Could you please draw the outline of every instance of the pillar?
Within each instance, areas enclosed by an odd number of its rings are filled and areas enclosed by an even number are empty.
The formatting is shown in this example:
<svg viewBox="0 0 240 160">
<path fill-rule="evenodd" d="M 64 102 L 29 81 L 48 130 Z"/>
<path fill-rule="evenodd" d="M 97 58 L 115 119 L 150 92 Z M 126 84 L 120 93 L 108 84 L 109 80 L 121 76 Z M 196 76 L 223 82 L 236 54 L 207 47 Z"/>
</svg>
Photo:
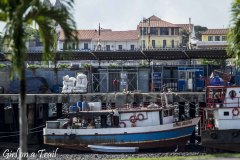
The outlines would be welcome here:
<svg viewBox="0 0 240 160">
<path fill-rule="evenodd" d="M 56 104 L 57 110 L 57 118 L 61 118 L 62 116 L 62 103 L 58 103 Z"/>
<path fill-rule="evenodd" d="M 4 103 L 0 103 L 0 132 L 4 132 L 5 130 L 5 109 L 4 111 L 5 104 Z M 0 136 L 4 136 L 4 134 L 0 134 Z M 0 141 L 4 140 L 2 138 L 1 137 Z"/>
<path fill-rule="evenodd" d="M 179 120 L 182 120 L 183 115 L 184 117 L 185 111 L 185 102 L 179 102 Z"/>
<path fill-rule="evenodd" d="M 41 104 L 43 105 L 43 123 L 45 124 L 48 119 L 49 105 L 48 103 Z"/>
<path fill-rule="evenodd" d="M 196 116 L 196 107 L 195 102 L 191 102 L 189 105 L 189 117 L 191 118 L 195 118 Z M 196 129 L 194 129 L 192 134 L 190 138 L 190 143 L 194 144 L 195 142 L 196 137 L 195 130 Z"/>
</svg>

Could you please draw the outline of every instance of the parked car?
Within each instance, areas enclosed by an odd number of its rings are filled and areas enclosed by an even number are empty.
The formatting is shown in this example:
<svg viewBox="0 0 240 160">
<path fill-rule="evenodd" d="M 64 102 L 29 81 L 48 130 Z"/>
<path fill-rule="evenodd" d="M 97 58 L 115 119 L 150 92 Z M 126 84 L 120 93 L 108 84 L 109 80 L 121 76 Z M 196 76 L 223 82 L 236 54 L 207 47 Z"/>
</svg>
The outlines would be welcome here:
<svg viewBox="0 0 240 160">
<path fill-rule="evenodd" d="M 48 84 L 45 78 L 41 77 L 26 77 L 26 93 L 29 94 L 38 94 L 47 93 L 51 93 L 51 91 L 49 89 Z M 14 81 L 10 82 L 10 86 L 9 93 L 12 94 L 18 94 L 20 91 L 19 80 L 12 80 Z"/>
</svg>

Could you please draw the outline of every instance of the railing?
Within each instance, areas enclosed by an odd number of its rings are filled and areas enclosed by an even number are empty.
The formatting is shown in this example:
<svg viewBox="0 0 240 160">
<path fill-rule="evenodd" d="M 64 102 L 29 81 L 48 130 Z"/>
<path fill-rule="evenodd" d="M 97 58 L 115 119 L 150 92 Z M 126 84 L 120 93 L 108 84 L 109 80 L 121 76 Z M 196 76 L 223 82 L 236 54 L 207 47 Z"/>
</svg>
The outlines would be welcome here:
<svg viewBox="0 0 240 160">
<path fill-rule="evenodd" d="M 235 97 L 233 98 L 229 97 L 225 97 L 227 98 L 220 99 L 212 98 L 208 98 L 207 101 L 207 107 L 210 108 L 214 108 L 229 107 L 240 107 L 240 97 Z"/>
</svg>

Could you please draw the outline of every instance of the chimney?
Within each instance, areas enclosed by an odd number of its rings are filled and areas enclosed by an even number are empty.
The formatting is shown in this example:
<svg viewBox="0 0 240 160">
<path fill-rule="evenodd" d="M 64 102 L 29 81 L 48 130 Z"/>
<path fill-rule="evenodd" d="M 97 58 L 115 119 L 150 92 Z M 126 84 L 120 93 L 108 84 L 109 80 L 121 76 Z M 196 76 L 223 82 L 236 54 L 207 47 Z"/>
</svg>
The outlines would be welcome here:
<svg viewBox="0 0 240 160">
<path fill-rule="evenodd" d="M 189 33 L 191 33 L 191 17 L 189 17 Z"/>
</svg>

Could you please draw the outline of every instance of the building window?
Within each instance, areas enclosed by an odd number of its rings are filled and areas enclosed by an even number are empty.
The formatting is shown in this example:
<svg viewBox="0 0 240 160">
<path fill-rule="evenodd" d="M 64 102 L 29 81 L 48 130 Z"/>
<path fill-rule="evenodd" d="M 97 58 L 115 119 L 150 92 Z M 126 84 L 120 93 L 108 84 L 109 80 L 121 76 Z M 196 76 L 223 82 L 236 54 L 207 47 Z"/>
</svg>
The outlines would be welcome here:
<svg viewBox="0 0 240 160">
<path fill-rule="evenodd" d="M 146 49 L 144 48 L 146 48 L 145 41 L 146 40 L 142 40 L 142 48 Z"/>
<path fill-rule="evenodd" d="M 163 48 L 166 48 L 167 47 L 167 43 L 166 40 L 163 40 Z"/>
<path fill-rule="evenodd" d="M 77 41 L 76 46 L 76 50 L 79 50 L 79 43 Z"/>
<path fill-rule="evenodd" d="M 67 48 L 67 43 L 65 41 L 63 44 L 63 50 L 66 50 Z"/>
<path fill-rule="evenodd" d="M 122 45 L 118 45 L 118 50 L 122 50 Z"/>
<path fill-rule="evenodd" d="M 179 28 L 175 28 L 175 35 L 179 35 Z"/>
<path fill-rule="evenodd" d="M 152 40 L 152 48 L 155 48 L 155 40 Z"/>
<path fill-rule="evenodd" d="M 174 35 L 174 28 L 171 28 L 171 35 Z"/>
<path fill-rule="evenodd" d="M 160 35 L 169 35 L 169 28 L 163 27 L 161 27 L 160 30 Z"/>
<path fill-rule="evenodd" d="M 225 111 L 224 114 L 224 116 L 229 116 L 229 112 Z"/>
<path fill-rule="evenodd" d="M 158 31 L 156 27 L 151 27 L 150 30 L 150 34 L 153 35 L 158 35 Z"/>
<path fill-rule="evenodd" d="M 147 28 L 145 27 L 141 27 L 140 30 L 141 34 L 140 32 L 141 35 L 146 35 L 147 33 Z"/>
<path fill-rule="evenodd" d="M 222 41 L 226 41 L 227 40 L 226 36 L 222 36 Z"/>
<path fill-rule="evenodd" d="M 176 47 L 174 45 L 174 40 L 171 41 L 172 47 L 172 48 Z"/>
<path fill-rule="evenodd" d="M 88 43 L 84 43 L 84 50 L 88 50 Z"/>
<path fill-rule="evenodd" d="M 163 117 L 168 117 L 169 115 L 168 114 L 168 110 L 164 110 L 163 113 Z"/>
<path fill-rule="evenodd" d="M 109 51 L 110 51 L 110 45 L 106 45 L 106 50 Z"/>
<path fill-rule="evenodd" d="M 208 36 L 208 41 L 213 41 L 213 36 Z"/>
<path fill-rule="evenodd" d="M 134 47 L 136 46 L 132 45 L 130 46 L 131 50 L 134 50 L 136 48 Z"/>
<path fill-rule="evenodd" d="M 220 41 L 220 36 L 215 36 L 215 41 Z"/>
</svg>

